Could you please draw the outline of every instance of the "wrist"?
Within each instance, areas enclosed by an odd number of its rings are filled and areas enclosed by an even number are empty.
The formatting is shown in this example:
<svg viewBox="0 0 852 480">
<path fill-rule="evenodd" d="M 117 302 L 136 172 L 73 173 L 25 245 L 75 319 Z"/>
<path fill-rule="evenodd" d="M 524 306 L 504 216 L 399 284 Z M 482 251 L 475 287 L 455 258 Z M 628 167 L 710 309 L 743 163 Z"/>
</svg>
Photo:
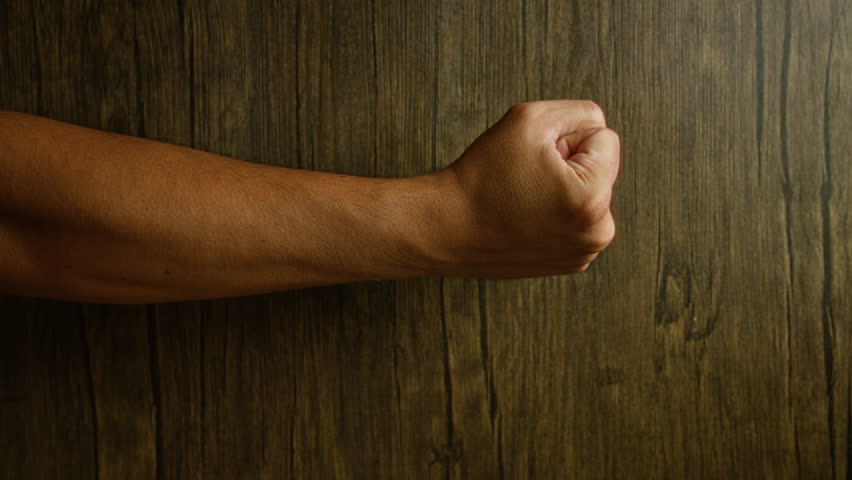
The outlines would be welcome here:
<svg viewBox="0 0 852 480">
<path fill-rule="evenodd" d="M 444 170 L 440 172 L 400 180 L 400 192 L 396 206 L 408 209 L 405 213 L 406 222 L 405 233 L 402 237 L 412 266 L 418 276 L 433 276 L 461 274 L 459 267 L 461 259 L 458 254 L 464 244 L 464 233 L 469 223 L 469 211 L 452 170 Z"/>
</svg>

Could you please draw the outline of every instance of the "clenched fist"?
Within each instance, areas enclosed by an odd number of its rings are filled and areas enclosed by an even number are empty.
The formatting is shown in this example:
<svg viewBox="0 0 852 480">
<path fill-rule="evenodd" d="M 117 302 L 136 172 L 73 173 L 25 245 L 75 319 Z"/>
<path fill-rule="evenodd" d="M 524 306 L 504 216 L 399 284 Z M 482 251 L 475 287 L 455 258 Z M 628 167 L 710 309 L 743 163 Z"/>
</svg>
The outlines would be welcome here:
<svg viewBox="0 0 852 480">
<path fill-rule="evenodd" d="M 563 100 L 534 102 L 515 105 L 494 125 L 484 133 L 450 166 L 438 174 L 444 180 L 446 200 L 452 205 L 451 226 L 444 235 L 451 240 L 449 273 L 494 278 L 515 278 L 583 271 L 614 238 L 615 228 L 609 206 L 613 187 L 619 167 L 619 138 L 615 132 L 607 128 L 602 110 L 592 101 Z"/>
</svg>

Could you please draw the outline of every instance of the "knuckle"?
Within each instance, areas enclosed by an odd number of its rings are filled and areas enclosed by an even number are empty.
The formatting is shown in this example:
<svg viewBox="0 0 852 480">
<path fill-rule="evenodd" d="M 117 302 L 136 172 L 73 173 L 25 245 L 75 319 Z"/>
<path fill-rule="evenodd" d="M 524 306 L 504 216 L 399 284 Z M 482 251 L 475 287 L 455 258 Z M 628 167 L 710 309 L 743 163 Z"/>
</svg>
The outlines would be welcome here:
<svg viewBox="0 0 852 480">
<path fill-rule="evenodd" d="M 594 233 L 586 237 L 584 245 L 587 251 L 597 253 L 602 251 L 610 245 L 614 239 L 615 235 L 615 227 L 614 223 L 610 218 L 606 221 L 602 222 L 600 226 L 596 229 Z"/>
<path fill-rule="evenodd" d="M 607 167 L 618 169 L 620 163 L 621 141 L 618 133 L 613 130 L 608 128 L 603 128 L 595 134 L 605 137 L 603 139 L 608 146 L 605 158 Z"/>
<path fill-rule="evenodd" d="M 615 238 L 616 232 L 616 227 L 613 220 L 610 216 L 605 223 L 605 228 L 602 234 L 601 239 L 602 249 L 608 247 L 612 243 Z"/>
<path fill-rule="evenodd" d="M 518 115 L 522 114 L 527 108 L 528 110 L 528 104 L 526 103 L 516 103 L 512 105 L 511 105 L 508 111 L 508 113 Z"/>
<path fill-rule="evenodd" d="M 585 264 L 569 267 L 568 270 L 569 273 L 581 273 L 587 270 L 590 264 L 588 263 Z"/>
<path fill-rule="evenodd" d="M 572 256 L 570 262 L 565 265 L 565 268 L 570 271 L 584 271 L 595 259 L 599 254 L 595 252 L 591 253 L 584 254 L 577 256 Z"/>
<path fill-rule="evenodd" d="M 597 255 L 611 244 L 615 236 L 615 225 L 612 217 L 608 212 L 597 221 L 586 224 L 575 238 L 575 245 L 579 253 L 583 254 L 583 263 L 590 263 Z"/>
<path fill-rule="evenodd" d="M 518 103 L 512 105 L 509 110 L 509 113 L 521 119 L 527 119 L 531 118 L 536 115 L 538 108 L 537 104 L 534 102 L 524 102 Z"/>
<path fill-rule="evenodd" d="M 602 130 L 603 134 L 608 136 L 609 137 L 609 141 L 615 144 L 620 146 L 621 141 L 619 135 L 616 131 L 609 128 L 606 128 Z"/>
<path fill-rule="evenodd" d="M 607 213 L 609 209 L 609 199 L 608 195 L 598 194 L 589 196 L 581 203 L 577 206 L 575 214 L 582 225 L 590 226 L 597 224 Z"/>
<path fill-rule="evenodd" d="M 585 242 L 583 248 L 588 252 L 600 253 L 608 247 L 609 243 L 602 237 L 589 237 Z"/>
<path fill-rule="evenodd" d="M 601 123 L 604 123 L 605 119 L 603 110 L 600 105 L 595 102 L 591 100 L 581 100 L 581 105 L 585 112 L 595 119 Z"/>
</svg>

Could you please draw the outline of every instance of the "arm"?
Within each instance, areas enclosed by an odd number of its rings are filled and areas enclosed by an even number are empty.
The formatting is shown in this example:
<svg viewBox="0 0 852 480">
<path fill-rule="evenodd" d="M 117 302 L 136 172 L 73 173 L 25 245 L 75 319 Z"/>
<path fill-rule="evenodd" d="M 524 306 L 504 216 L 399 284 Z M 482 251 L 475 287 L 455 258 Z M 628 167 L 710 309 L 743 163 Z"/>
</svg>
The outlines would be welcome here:
<svg viewBox="0 0 852 480">
<path fill-rule="evenodd" d="M 445 274 L 514 277 L 582 270 L 611 238 L 609 194 L 618 144 L 582 155 L 582 141 L 597 149 L 611 140 L 600 113 L 580 102 L 541 102 L 516 108 L 472 145 L 458 161 L 440 173 L 405 179 L 375 179 L 257 165 L 183 147 L 102 132 L 23 114 L 0 111 L 0 289 L 13 293 L 98 302 L 151 302 L 233 296 L 345 282 Z M 603 193 L 590 202 L 583 191 L 597 189 L 569 168 L 571 156 L 604 157 Z M 542 156 L 541 144 L 550 143 L 544 168 L 522 158 L 531 154 Z M 541 130 L 536 138 L 519 138 L 519 132 Z M 564 181 L 577 181 L 573 188 Z"/>
</svg>

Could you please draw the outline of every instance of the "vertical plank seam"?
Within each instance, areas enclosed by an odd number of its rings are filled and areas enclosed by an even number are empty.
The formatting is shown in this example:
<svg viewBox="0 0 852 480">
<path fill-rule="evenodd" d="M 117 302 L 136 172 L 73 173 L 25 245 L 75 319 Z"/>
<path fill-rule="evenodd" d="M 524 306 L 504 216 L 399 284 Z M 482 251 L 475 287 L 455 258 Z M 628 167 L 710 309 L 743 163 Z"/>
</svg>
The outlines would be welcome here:
<svg viewBox="0 0 852 480">
<path fill-rule="evenodd" d="M 497 419 L 499 408 L 494 377 L 493 360 L 490 355 L 488 343 L 489 334 L 487 314 L 486 287 L 487 283 L 483 280 L 478 280 L 478 299 L 480 323 L 480 343 L 483 371 L 485 376 L 488 399 L 492 435 L 496 433 L 498 471 L 501 473 L 499 478 L 503 479 L 503 470 L 501 422 Z"/>
<path fill-rule="evenodd" d="M 529 74 L 527 52 L 527 0 L 522 0 L 522 15 L 521 19 L 522 25 L 522 53 L 523 65 L 524 87 L 524 102 L 530 101 L 529 94 Z"/>
<path fill-rule="evenodd" d="M 758 184 L 760 184 L 762 179 L 763 157 L 763 142 L 765 90 L 765 64 L 764 41 L 763 10 L 763 0 L 757 0 L 755 11 L 756 33 L 756 49 L 755 53 L 757 102 L 756 113 L 756 131 Z"/>
<path fill-rule="evenodd" d="M 302 108 L 301 101 L 301 80 L 300 82 L 301 72 L 300 44 L 299 40 L 301 25 L 301 2 L 297 1 L 295 6 L 294 41 L 295 84 L 295 93 L 296 117 L 295 121 L 296 131 L 296 143 L 297 165 L 301 168 L 307 168 L 302 157 L 301 142 L 302 138 L 301 115 Z"/>
<path fill-rule="evenodd" d="M 616 45 L 620 43 L 616 38 L 619 33 L 615 25 L 615 0 L 610 1 L 609 13 L 608 17 L 610 30 L 609 41 L 610 39 L 610 49 L 609 64 L 612 80 L 609 84 L 611 88 L 607 95 L 612 101 L 614 111 L 621 112 L 621 106 L 619 103 L 619 96 L 615 94 L 615 85 L 618 85 L 620 79 L 618 78 L 619 68 L 617 68 L 618 62 L 616 56 L 618 51 Z"/>
<path fill-rule="evenodd" d="M 539 478 L 536 474 L 536 458 L 535 437 L 534 435 L 529 438 L 527 443 L 528 445 L 527 449 L 529 453 L 528 454 L 526 469 L 527 469 L 527 478 L 534 479 Z M 535 430 L 535 427 L 532 428 Z"/>
<path fill-rule="evenodd" d="M 297 478 L 295 474 L 296 449 L 295 446 L 295 435 L 297 414 L 298 402 L 297 387 L 296 385 L 297 377 L 294 373 L 292 377 L 292 397 L 293 397 L 291 409 L 291 419 L 289 437 L 290 435 L 290 478 Z"/>
<path fill-rule="evenodd" d="M 158 480 L 163 480 L 163 464 L 162 460 L 164 452 L 162 430 L 163 425 L 162 416 L 162 396 L 157 339 L 157 318 L 155 305 L 147 305 L 146 310 L 148 325 L 149 358 L 150 364 L 149 370 L 153 401 L 154 413 L 155 457 L 155 478 Z"/>
<path fill-rule="evenodd" d="M 190 143 L 193 148 L 197 148 L 197 141 L 198 135 L 196 123 L 196 80 L 194 52 L 194 39 L 191 33 L 190 35 L 189 48 L 189 81 L 190 85 L 189 90 L 189 102 L 190 124 Z"/>
<path fill-rule="evenodd" d="M 393 371 L 395 388 L 397 416 L 398 420 L 397 430 L 399 445 L 403 445 L 403 423 L 401 391 L 399 376 L 398 360 L 399 344 L 399 329 L 398 327 L 399 321 L 396 303 L 396 291 L 394 282 L 393 295 L 394 300 L 393 323 L 393 333 L 394 337 L 393 354 Z"/>
<path fill-rule="evenodd" d="M 197 136 L 196 127 L 196 104 L 195 81 L 194 38 L 190 29 L 191 23 L 187 18 L 185 0 L 179 0 L 179 15 L 181 23 L 181 37 L 183 41 L 182 47 L 185 49 L 185 56 L 187 64 L 189 87 L 189 113 L 190 146 L 195 148 Z M 186 42 L 187 36 L 189 39 L 188 46 Z"/>
<path fill-rule="evenodd" d="M 297 165 L 301 168 L 306 168 L 301 149 L 302 133 L 301 118 L 302 114 L 301 95 L 301 48 L 299 40 L 300 39 L 302 16 L 301 5 L 302 1 L 296 1 L 294 14 L 295 18 L 293 31 L 295 78 L 295 102 L 296 108 L 295 116 Z M 290 478 L 296 478 L 296 448 L 295 444 L 297 415 L 298 413 L 297 376 L 294 372 L 292 376 L 292 404 L 290 414 L 290 429 L 289 433 L 290 447 L 290 463 L 289 468 L 290 474 Z"/>
<path fill-rule="evenodd" d="M 206 419 L 206 381 L 205 379 L 206 373 L 205 330 L 205 317 L 203 314 L 199 321 L 199 385 L 200 407 L 200 421 L 201 471 L 201 477 L 204 477 L 206 466 L 206 432 L 207 428 Z M 210 304 L 204 304 L 205 311 Z"/>
<path fill-rule="evenodd" d="M 488 327 L 486 305 L 485 280 L 478 280 L 478 305 L 480 325 L 480 339 L 481 359 L 483 371 L 489 396 L 489 411 L 492 429 L 493 432 L 495 422 L 495 418 L 497 413 L 496 394 L 494 387 L 493 368 L 491 359 L 489 354 L 488 339 Z"/>
<path fill-rule="evenodd" d="M 852 373 L 847 380 L 847 419 L 846 442 L 847 442 L 846 449 L 846 474 L 847 480 L 852 480 Z"/>
<path fill-rule="evenodd" d="M 86 322 L 82 304 L 78 305 L 79 311 L 80 326 L 82 345 L 86 361 L 86 373 L 90 405 L 90 413 L 92 417 L 93 429 L 93 456 L 95 476 L 95 480 L 100 479 L 99 436 L 99 428 L 98 411 L 94 386 L 92 358 L 90 345 L 88 339 Z"/>
<path fill-rule="evenodd" d="M 445 477 L 450 478 L 450 471 L 451 459 L 455 457 L 454 448 L 454 432 L 453 399 L 450 357 L 449 336 L 446 321 L 444 285 L 443 278 L 441 280 L 441 290 L 440 294 L 441 306 L 441 320 L 444 349 L 444 380 L 447 399 L 446 416 L 447 414 L 447 445 L 446 449 L 447 456 L 445 464 Z"/>
<path fill-rule="evenodd" d="M 136 135 L 143 138 L 146 136 L 142 90 L 141 58 L 139 42 L 137 10 L 134 6 L 133 15 L 133 47 L 134 53 L 135 75 L 136 116 L 137 126 Z"/>
<path fill-rule="evenodd" d="M 186 0 L 178 0 L 178 13 L 179 17 L 182 47 L 188 75 L 188 102 L 189 140 L 191 148 L 197 148 L 196 109 L 194 39 L 191 20 L 187 16 Z M 204 312 L 209 304 L 202 303 L 198 305 L 202 314 L 198 322 L 199 356 L 199 373 L 198 388 L 200 408 L 198 433 L 200 446 L 200 471 L 197 475 L 201 478 L 205 478 L 206 460 L 206 403 L 205 380 L 206 371 L 205 364 L 205 317 Z"/>
<path fill-rule="evenodd" d="M 546 98 L 544 86 L 544 69 L 546 53 L 546 42 L 541 42 L 543 45 L 540 54 L 541 57 L 539 63 L 539 99 L 544 99 Z M 544 38 L 549 38 L 549 23 L 550 19 L 549 14 L 549 4 L 548 0 L 544 0 L 544 10 L 543 14 L 544 22 Z"/>
<path fill-rule="evenodd" d="M 438 87 L 440 72 L 440 47 L 439 40 L 441 16 L 441 5 L 438 1 L 436 9 L 437 10 L 433 38 L 435 53 L 433 69 L 434 73 L 433 88 L 433 108 L 432 131 L 432 162 L 433 171 L 437 171 L 438 167 L 437 150 L 437 123 L 439 96 L 439 91 Z"/>
<path fill-rule="evenodd" d="M 656 325 L 663 324 L 665 319 L 663 305 L 665 297 L 667 277 L 665 272 L 666 266 L 664 265 L 662 251 L 662 233 L 661 229 L 662 221 L 659 207 L 657 210 L 657 249 L 656 276 L 655 274 L 656 283 L 655 287 L 656 291 L 656 296 L 654 306 L 654 313 L 653 317 Z"/>
<path fill-rule="evenodd" d="M 33 39 L 36 59 L 35 60 L 37 91 L 37 101 L 36 110 L 38 115 L 44 115 L 44 110 L 43 97 L 44 93 L 43 84 L 43 72 L 41 51 L 36 20 L 37 15 L 33 15 L 32 27 L 33 31 Z"/>
<path fill-rule="evenodd" d="M 504 480 L 505 476 L 504 460 L 503 451 L 503 426 L 502 417 L 498 420 L 497 427 L 497 436 L 498 440 L 497 447 L 498 474 L 499 480 Z"/>
<path fill-rule="evenodd" d="M 781 154 L 783 173 L 782 186 L 785 208 L 785 232 L 788 261 L 788 285 L 786 299 L 786 315 L 788 362 L 788 411 L 792 421 L 797 470 L 797 476 L 801 479 L 801 459 L 798 435 L 798 428 L 793 401 L 792 385 L 793 381 L 792 318 L 792 299 L 794 287 L 794 268 L 792 226 L 792 186 L 790 177 L 787 116 L 787 108 L 792 29 L 792 0 L 788 0 L 785 4 L 785 26 L 783 44 L 779 113 L 780 117 Z"/>
<path fill-rule="evenodd" d="M 376 1 L 372 0 L 371 5 L 371 15 L 372 47 L 373 87 L 373 160 L 372 164 L 374 177 L 378 174 L 378 133 L 379 111 L 378 67 L 377 62 L 377 40 L 376 11 Z"/>
<path fill-rule="evenodd" d="M 596 19 L 595 24 L 597 37 L 594 44 L 597 70 L 598 70 L 598 79 L 599 85 L 597 85 L 598 91 L 602 97 L 596 98 L 590 93 L 589 98 L 591 98 L 599 103 L 602 103 L 608 100 L 608 96 L 606 94 L 606 88 L 608 83 L 605 71 L 606 69 L 604 65 L 604 52 L 601 46 L 603 42 L 601 38 L 602 31 L 601 22 Z M 600 16 L 600 7 L 601 3 L 597 2 L 596 5 L 596 12 L 598 19 Z M 606 107 L 610 106 L 607 102 Z"/>
<path fill-rule="evenodd" d="M 392 323 L 393 335 L 393 353 L 392 357 L 393 373 L 393 377 L 396 400 L 397 426 L 397 437 L 400 445 L 403 445 L 403 421 L 401 391 L 399 375 L 399 319 L 397 305 L 397 282 L 391 282 L 391 297 L 393 301 Z M 378 161 L 378 137 L 379 107 L 378 92 L 379 86 L 377 42 L 376 11 L 376 1 L 373 0 L 372 5 L 374 70 L 375 94 L 375 113 L 376 117 L 375 128 L 375 157 L 377 163 Z M 377 164 L 374 168 L 374 172 L 378 172 Z"/>
<path fill-rule="evenodd" d="M 830 32 L 829 43 L 826 62 L 824 86 L 824 104 L 823 133 L 825 178 L 820 192 L 821 200 L 821 210 L 823 233 L 823 270 L 822 327 L 827 401 L 828 405 L 827 417 L 832 478 L 836 478 L 837 467 L 836 448 L 835 402 L 834 391 L 835 380 L 834 375 L 834 321 L 832 311 L 832 258 L 830 202 L 833 191 L 831 157 L 830 114 L 830 79 L 835 33 L 849 0 L 843 2 L 838 14 L 833 20 Z"/>
<path fill-rule="evenodd" d="M 451 463 L 449 456 L 453 456 L 454 431 L 452 383 L 450 364 L 449 339 L 446 322 L 445 293 L 445 286 L 444 277 L 439 278 L 441 323 L 444 348 L 444 384 L 447 397 L 446 412 L 447 444 L 446 448 L 447 458 L 442 459 L 440 454 L 435 460 L 443 460 L 444 466 L 444 476 L 449 480 Z M 437 146 L 437 123 L 439 100 L 440 52 L 441 6 L 439 1 L 436 7 L 435 25 L 433 36 L 435 55 L 433 69 L 434 73 L 433 90 L 432 151 L 433 172 L 438 170 Z"/>
</svg>

